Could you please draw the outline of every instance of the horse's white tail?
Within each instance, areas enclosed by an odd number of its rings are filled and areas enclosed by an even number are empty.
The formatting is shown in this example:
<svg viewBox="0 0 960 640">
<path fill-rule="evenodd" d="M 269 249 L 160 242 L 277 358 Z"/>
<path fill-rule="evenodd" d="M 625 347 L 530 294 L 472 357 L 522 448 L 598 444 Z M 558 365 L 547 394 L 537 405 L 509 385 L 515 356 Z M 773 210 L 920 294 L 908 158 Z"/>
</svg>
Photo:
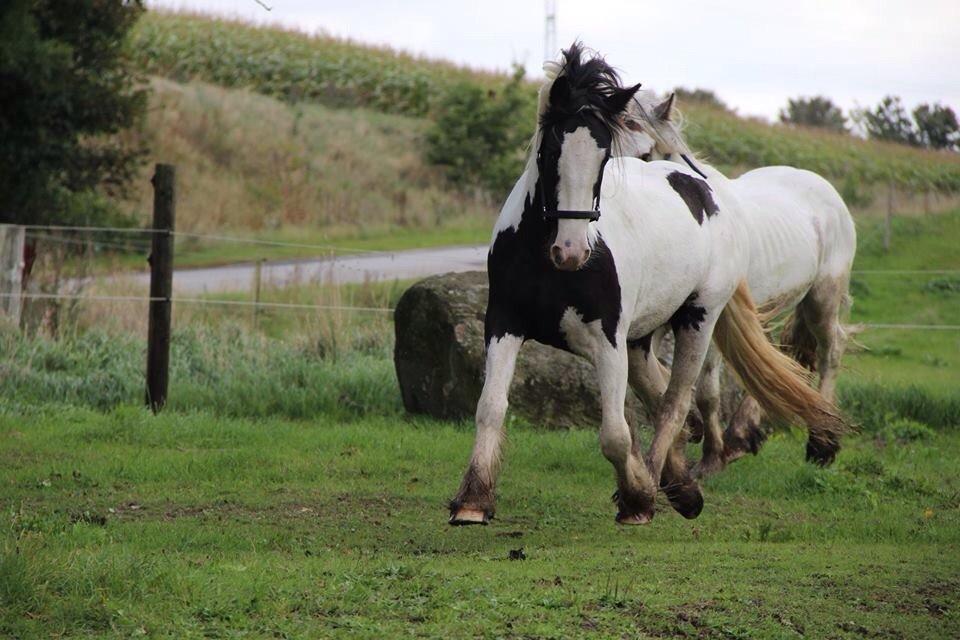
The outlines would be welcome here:
<svg viewBox="0 0 960 640">
<path fill-rule="evenodd" d="M 734 370 L 748 392 L 772 418 L 787 421 L 799 419 L 807 425 L 809 438 L 806 457 L 820 464 L 830 464 L 839 448 L 839 438 L 848 429 L 836 407 L 810 386 L 810 375 L 800 364 L 776 348 L 768 338 L 746 283 L 742 282 L 720 315 L 714 333 L 714 339 L 725 360 Z"/>
</svg>

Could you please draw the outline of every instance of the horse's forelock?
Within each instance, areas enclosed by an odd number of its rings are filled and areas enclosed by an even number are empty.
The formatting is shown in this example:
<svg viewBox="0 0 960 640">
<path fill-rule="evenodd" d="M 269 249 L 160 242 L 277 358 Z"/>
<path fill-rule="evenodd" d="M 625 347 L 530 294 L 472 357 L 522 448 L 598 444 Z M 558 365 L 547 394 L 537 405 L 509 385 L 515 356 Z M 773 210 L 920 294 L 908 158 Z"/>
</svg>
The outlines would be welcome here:
<svg viewBox="0 0 960 640">
<path fill-rule="evenodd" d="M 613 133 L 621 129 L 622 123 L 618 113 L 612 113 L 604 100 L 623 88 L 618 72 L 597 52 L 586 48 L 581 42 L 577 41 L 564 51 L 555 65 L 551 65 L 547 80 L 540 89 L 538 114 L 541 128 L 557 124 L 578 113 L 588 110 L 595 114 Z M 554 89 L 560 82 L 566 90 L 561 100 L 554 94 Z"/>
</svg>

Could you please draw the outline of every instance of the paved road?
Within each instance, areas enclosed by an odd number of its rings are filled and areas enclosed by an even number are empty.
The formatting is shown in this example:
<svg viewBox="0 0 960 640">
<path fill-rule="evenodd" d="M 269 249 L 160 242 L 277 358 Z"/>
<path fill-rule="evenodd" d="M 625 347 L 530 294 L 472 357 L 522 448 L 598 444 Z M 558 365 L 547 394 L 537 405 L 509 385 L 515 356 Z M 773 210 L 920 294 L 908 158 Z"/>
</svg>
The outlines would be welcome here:
<svg viewBox="0 0 960 640">
<path fill-rule="evenodd" d="M 485 270 L 488 246 L 447 247 L 382 253 L 359 254 L 329 258 L 265 263 L 261 277 L 264 286 L 283 286 L 313 282 L 333 282 L 338 284 L 418 278 L 441 273 Z M 249 291 L 253 285 L 254 263 L 240 263 L 217 267 L 174 270 L 174 290 L 181 294 L 197 294 L 206 292 Z M 117 277 L 145 286 L 149 285 L 149 273 Z"/>
</svg>

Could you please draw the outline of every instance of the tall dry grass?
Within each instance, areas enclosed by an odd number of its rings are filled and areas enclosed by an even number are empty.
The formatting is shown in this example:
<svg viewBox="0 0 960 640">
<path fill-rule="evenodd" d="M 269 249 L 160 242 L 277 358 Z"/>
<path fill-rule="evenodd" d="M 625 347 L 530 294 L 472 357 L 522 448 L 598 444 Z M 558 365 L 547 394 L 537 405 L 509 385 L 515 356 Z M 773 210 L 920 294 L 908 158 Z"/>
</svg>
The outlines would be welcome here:
<svg viewBox="0 0 960 640">
<path fill-rule="evenodd" d="M 487 200 L 447 189 L 440 172 L 421 161 L 421 142 L 427 123 L 422 120 L 358 109 L 338 110 L 314 104 L 293 105 L 243 90 L 230 90 L 195 82 L 186 85 L 155 78 L 146 128 L 152 155 L 125 207 L 146 224 L 153 204 L 149 178 L 153 162 L 169 162 L 178 166 L 177 228 L 183 231 L 218 233 L 231 230 L 264 231 L 302 229 L 335 235 L 381 228 L 433 228 L 475 217 L 492 219 L 496 208 Z"/>
</svg>

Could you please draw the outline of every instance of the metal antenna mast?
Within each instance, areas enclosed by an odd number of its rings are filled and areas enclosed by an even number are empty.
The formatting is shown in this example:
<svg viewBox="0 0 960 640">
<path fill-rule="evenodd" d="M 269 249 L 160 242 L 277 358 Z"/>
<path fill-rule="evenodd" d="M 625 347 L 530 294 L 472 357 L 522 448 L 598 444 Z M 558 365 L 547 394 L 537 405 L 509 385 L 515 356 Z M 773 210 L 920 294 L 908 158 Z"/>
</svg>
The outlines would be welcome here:
<svg viewBox="0 0 960 640">
<path fill-rule="evenodd" d="M 556 0 L 545 0 L 545 26 L 544 49 L 544 60 L 553 60 L 557 55 L 556 32 Z"/>
</svg>

